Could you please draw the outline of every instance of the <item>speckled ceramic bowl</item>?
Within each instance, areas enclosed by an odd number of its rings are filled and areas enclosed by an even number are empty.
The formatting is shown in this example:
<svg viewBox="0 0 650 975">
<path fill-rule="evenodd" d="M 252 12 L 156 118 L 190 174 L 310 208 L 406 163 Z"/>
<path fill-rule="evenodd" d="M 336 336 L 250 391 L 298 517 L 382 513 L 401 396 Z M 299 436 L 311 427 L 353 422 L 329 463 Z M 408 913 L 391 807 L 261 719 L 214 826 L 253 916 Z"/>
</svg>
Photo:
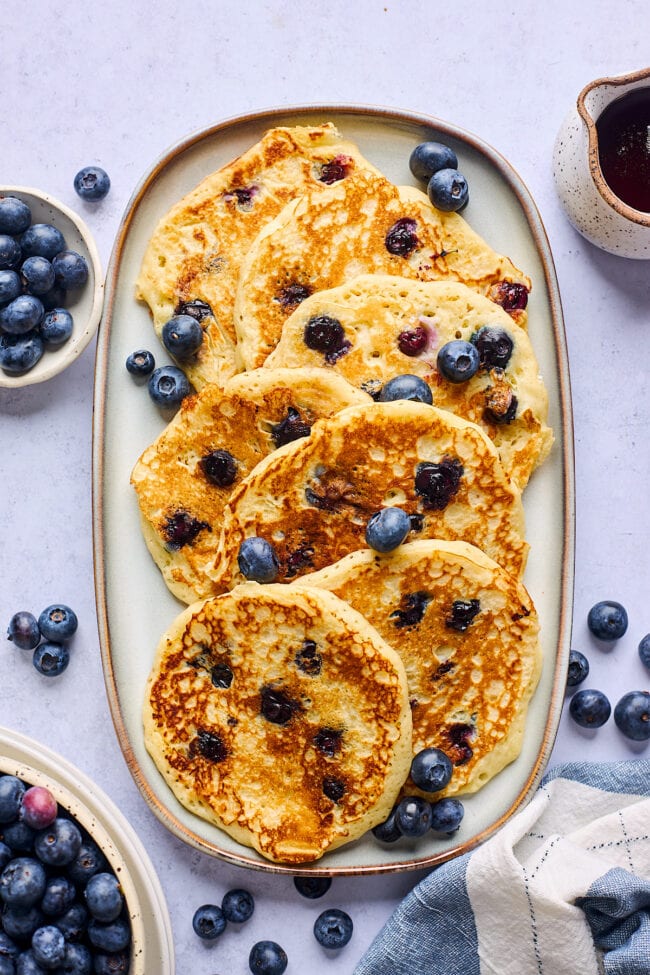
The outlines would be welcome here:
<svg viewBox="0 0 650 975">
<path fill-rule="evenodd" d="M 84 287 L 68 293 L 65 306 L 72 316 L 74 324 L 72 335 L 60 348 L 45 351 L 38 363 L 31 370 L 18 374 L 12 374 L 0 369 L 0 387 L 21 387 L 46 381 L 64 370 L 81 354 L 97 331 L 103 308 L 104 281 L 97 249 L 90 231 L 82 219 L 65 205 L 44 192 L 34 188 L 0 185 L 0 196 L 15 196 L 23 201 L 30 207 L 33 223 L 51 223 L 59 229 L 65 238 L 67 248 L 77 252 L 85 258 L 89 269 L 88 279 Z"/>
<path fill-rule="evenodd" d="M 51 791 L 60 807 L 68 811 L 99 845 L 121 885 L 128 909 L 132 933 L 132 954 L 129 975 L 174 975 L 174 953 L 170 921 L 163 893 L 154 870 L 142 845 L 131 827 L 111 801 L 95 784 L 61 757 L 33 740 L 0 726 L 0 774 L 12 774 L 32 785 L 45 786 Z"/>
</svg>

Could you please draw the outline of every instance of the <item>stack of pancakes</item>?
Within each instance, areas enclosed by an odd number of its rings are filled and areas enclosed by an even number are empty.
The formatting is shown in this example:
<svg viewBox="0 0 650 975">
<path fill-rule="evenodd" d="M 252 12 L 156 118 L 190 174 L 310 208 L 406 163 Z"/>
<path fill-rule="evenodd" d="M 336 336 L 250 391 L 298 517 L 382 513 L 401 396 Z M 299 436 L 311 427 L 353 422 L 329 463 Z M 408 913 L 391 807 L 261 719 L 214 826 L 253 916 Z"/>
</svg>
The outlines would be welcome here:
<svg viewBox="0 0 650 975">
<path fill-rule="evenodd" d="M 206 179 L 161 220 L 143 258 L 137 295 L 149 305 L 157 333 L 172 314 L 191 314 L 202 322 L 205 341 L 185 369 L 196 391 L 135 465 L 132 476 L 146 543 L 170 590 L 187 606 L 161 639 L 144 698 L 146 748 L 181 803 L 273 861 L 306 864 L 382 822 L 400 796 L 419 793 L 409 778 L 411 757 L 425 747 L 439 747 L 451 758 L 455 771 L 444 795 L 473 793 L 519 754 L 527 708 L 539 678 L 541 663 L 536 610 L 521 580 L 528 555 L 521 492 L 551 448 L 547 395 L 526 329 L 526 298 L 532 283 L 508 258 L 495 252 L 458 213 L 441 213 L 415 188 L 394 186 L 330 125 L 272 129 L 248 152 Z M 437 350 L 451 339 L 473 340 L 485 325 L 504 335 L 509 354 L 463 383 L 450 383 L 436 369 Z M 366 547 L 365 530 L 371 515 L 389 505 L 408 512 L 412 528 L 402 546 L 382 556 Z M 238 557 L 242 542 L 254 535 L 273 545 L 279 568 L 271 584 L 246 581 Z M 433 405 L 405 400 L 382 402 L 378 394 L 388 380 L 405 373 L 421 377 L 431 388 Z M 337 341 L 306 342 L 310 327 L 324 321 Z"/>
</svg>

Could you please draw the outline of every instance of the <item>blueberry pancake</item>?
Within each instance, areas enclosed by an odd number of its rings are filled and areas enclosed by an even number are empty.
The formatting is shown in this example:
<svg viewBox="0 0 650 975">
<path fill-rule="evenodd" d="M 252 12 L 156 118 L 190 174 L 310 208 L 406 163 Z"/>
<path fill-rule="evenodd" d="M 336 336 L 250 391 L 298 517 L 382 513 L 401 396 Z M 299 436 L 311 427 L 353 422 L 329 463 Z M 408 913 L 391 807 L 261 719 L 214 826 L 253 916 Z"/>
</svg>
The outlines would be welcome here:
<svg viewBox="0 0 650 975">
<path fill-rule="evenodd" d="M 188 604 L 213 592 L 206 570 L 214 561 L 224 507 L 234 489 L 262 458 L 286 443 L 308 435 L 315 420 L 349 406 L 370 402 L 369 396 L 329 370 L 309 367 L 300 369 L 258 370 L 232 377 L 223 387 L 209 383 L 196 395 L 185 400 L 180 411 L 152 445 L 145 450 L 133 469 L 131 480 L 137 494 L 145 541 L 171 592 Z"/>
<path fill-rule="evenodd" d="M 495 444 L 504 468 L 519 487 L 524 488 L 532 472 L 547 456 L 554 438 L 547 424 L 548 397 L 529 337 L 499 305 L 458 282 L 442 281 L 423 282 L 389 275 L 362 275 L 334 289 L 317 292 L 304 300 L 284 324 L 278 345 L 264 363 L 265 367 L 323 366 L 344 376 L 354 385 L 373 391 L 395 376 L 406 373 L 418 375 L 430 385 L 434 404 L 479 424 Z M 465 382 L 450 381 L 437 367 L 437 354 L 447 343 L 461 339 L 473 343 L 478 351 L 479 369 Z M 336 336 L 343 354 L 333 356 L 326 350 L 314 348 L 314 334 L 324 334 L 328 326 Z"/>
<path fill-rule="evenodd" d="M 284 446 L 263 461 L 239 484 L 225 508 L 214 572 L 214 585 L 222 592 L 244 581 L 239 562 L 241 542 L 253 535 L 272 545 L 278 565 L 275 582 L 288 582 L 334 562 L 350 552 L 365 547 L 365 531 L 369 518 L 382 507 L 399 506 L 408 513 L 412 526 L 407 539 L 430 538 L 462 539 L 476 545 L 515 575 L 523 573 L 527 552 L 521 492 L 506 477 L 494 446 L 478 426 L 430 405 L 403 400 L 349 407 L 330 418 L 317 421 L 307 439 Z"/>
<path fill-rule="evenodd" d="M 207 177 L 162 217 L 146 249 L 136 285 L 136 296 L 148 303 L 157 335 L 161 336 L 163 324 L 176 314 L 188 314 L 198 319 L 203 327 L 203 342 L 193 359 L 180 363 L 197 390 L 208 381 L 222 382 L 235 372 L 233 308 L 236 282 L 243 256 L 260 229 L 280 212 L 286 203 L 309 188 L 317 192 L 345 179 L 359 168 L 374 170 L 352 143 L 344 141 L 332 123 L 309 127 L 279 127 L 270 130 L 244 154 Z"/>
<path fill-rule="evenodd" d="M 399 655 L 382 640 L 370 624 L 344 601 L 324 590 L 246 584 L 227 594 L 196 603 L 179 616 L 162 638 L 147 686 L 143 710 L 145 741 L 151 756 L 180 803 L 270 860 L 299 864 L 314 861 L 331 849 L 353 840 L 387 817 L 409 770 L 411 755 L 411 720 L 405 673 Z"/>
<path fill-rule="evenodd" d="M 237 355 L 245 369 L 260 366 L 279 342 L 284 322 L 305 298 L 317 291 L 336 287 L 363 273 L 388 274 L 419 280 L 446 280 L 460 282 L 504 306 L 518 323 L 524 326 L 530 281 L 508 258 L 495 252 L 459 214 L 437 211 L 422 191 L 410 186 L 396 186 L 378 174 L 361 171 L 319 193 L 310 191 L 288 203 L 280 213 L 261 230 L 242 262 L 237 287 L 234 316 L 238 342 Z M 345 353 L 344 346 L 328 349 L 330 361 Z"/>
<path fill-rule="evenodd" d="M 339 596 L 364 615 L 402 659 L 407 675 L 413 722 L 413 754 L 427 747 L 438 747 L 450 757 L 454 770 L 446 795 L 475 792 L 520 754 L 528 704 L 537 685 L 542 663 L 536 611 L 524 586 L 479 550 L 467 543 L 424 540 L 404 544 L 392 553 L 379 556 L 367 549 L 352 553 L 300 582 L 323 587 Z M 409 779 L 403 790 L 408 793 L 420 792 Z"/>
</svg>

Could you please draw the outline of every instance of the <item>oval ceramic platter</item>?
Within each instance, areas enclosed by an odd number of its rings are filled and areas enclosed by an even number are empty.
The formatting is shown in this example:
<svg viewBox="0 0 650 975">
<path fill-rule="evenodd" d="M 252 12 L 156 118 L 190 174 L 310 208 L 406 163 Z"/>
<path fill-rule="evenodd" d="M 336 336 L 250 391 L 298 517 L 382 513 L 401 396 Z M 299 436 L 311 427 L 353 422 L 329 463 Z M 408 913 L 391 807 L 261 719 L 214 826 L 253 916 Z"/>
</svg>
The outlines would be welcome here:
<svg viewBox="0 0 650 975">
<path fill-rule="evenodd" d="M 163 214 L 206 175 L 235 158 L 275 125 L 333 122 L 345 138 L 357 143 L 362 153 L 396 184 L 415 184 L 407 163 L 413 147 L 423 140 L 438 140 L 453 146 L 471 188 L 471 200 L 463 214 L 474 229 L 532 278 L 533 288 L 529 304 L 529 331 L 548 390 L 555 443 L 550 458 L 534 475 L 524 493 L 530 555 L 525 581 L 541 617 L 544 665 L 542 678 L 529 711 L 521 756 L 465 803 L 465 817 L 459 833 L 443 841 L 431 834 L 417 841 L 402 840 L 390 846 L 380 844 L 370 835 L 330 853 L 304 871 L 328 875 L 397 871 L 431 866 L 466 851 L 487 837 L 530 798 L 549 759 L 562 706 L 569 649 L 573 593 L 574 501 L 572 421 L 564 325 L 552 256 L 539 213 L 526 187 L 502 156 L 476 137 L 438 119 L 367 107 L 313 106 L 266 112 L 226 121 L 186 139 L 158 161 L 137 188 L 120 226 L 107 275 L 105 313 L 99 336 L 95 388 L 94 439 L 94 527 L 96 594 L 106 685 L 116 731 L 129 768 L 152 810 L 176 835 L 198 849 L 240 865 L 295 874 L 298 868 L 271 863 L 180 806 L 145 750 L 141 721 L 143 692 L 159 637 L 184 607 L 169 593 L 142 540 L 136 496 L 128 481 L 136 459 L 164 428 L 164 421 L 150 401 L 145 386 L 136 384 L 125 368 L 126 357 L 137 348 L 151 348 L 159 365 L 169 360 L 154 334 L 147 307 L 134 298 L 135 283 L 147 242 Z"/>
</svg>

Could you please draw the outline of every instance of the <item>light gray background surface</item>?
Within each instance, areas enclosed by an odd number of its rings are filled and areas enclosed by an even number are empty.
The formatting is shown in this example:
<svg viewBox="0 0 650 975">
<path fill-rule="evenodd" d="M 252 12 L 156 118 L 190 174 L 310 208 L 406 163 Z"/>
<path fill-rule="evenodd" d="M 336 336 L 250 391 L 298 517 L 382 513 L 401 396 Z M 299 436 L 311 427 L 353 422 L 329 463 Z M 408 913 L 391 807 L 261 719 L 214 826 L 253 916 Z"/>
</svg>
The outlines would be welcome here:
<svg viewBox="0 0 650 975">
<path fill-rule="evenodd" d="M 117 226 L 134 188 L 156 158 L 183 137 L 223 119 L 267 108 L 315 103 L 368 104 L 438 116 L 482 137 L 511 161 L 536 200 L 551 243 L 562 296 L 572 379 L 576 459 L 576 566 L 573 646 L 588 654 L 591 664 L 590 686 L 605 689 L 614 704 L 625 690 L 647 687 L 650 679 L 637 657 L 637 643 L 650 628 L 648 596 L 650 377 L 650 265 L 606 255 L 582 239 L 567 222 L 555 196 L 550 163 L 555 133 L 583 85 L 596 78 L 640 69 L 650 64 L 650 12 L 645 1 L 549 2 L 432 4 L 418 0 L 278 2 L 115 2 L 95 6 L 73 0 L 64 5 L 12 1 L 3 5 L 4 30 L 0 60 L 0 184 L 40 187 L 76 210 L 91 227 L 106 270 Z M 123 810 L 144 842 L 162 883 L 172 919 L 179 975 L 245 975 L 251 943 L 267 936 L 282 942 L 290 957 L 289 971 L 348 973 L 394 907 L 421 874 L 335 880 L 328 897 L 311 902 L 298 897 L 288 877 L 246 872 L 190 850 L 166 831 L 145 805 L 124 763 L 108 713 L 95 623 L 91 530 L 91 442 L 94 342 L 67 372 L 39 387 L 0 391 L 0 723 L 46 743 L 90 775 Z M 15 610 L 38 611 L 56 599 L 72 604 L 81 620 L 69 669 L 59 680 L 47 681 L 3 636 Z M 200 943 L 190 928 L 195 907 L 216 900 L 231 886 L 247 886 L 258 899 L 254 919 L 239 930 L 229 930 L 213 948 Z M 581 733 L 564 713 L 552 760 L 631 758 L 648 750 L 625 741 L 611 722 L 598 732 Z M 585 620 L 590 605 L 602 598 L 620 599 L 628 609 L 631 624 L 625 637 L 606 652 L 589 637 Z M 324 906 L 341 906 L 353 916 L 356 934 L 343 952 L 327 956 L 314 941 L 310 927 Z M 92 162 L 105 167 L 112 179 L 111 195 L 99 205 L 86 205 L 73 194 L 72 179 L 79 168 Z"/>
</svg>

